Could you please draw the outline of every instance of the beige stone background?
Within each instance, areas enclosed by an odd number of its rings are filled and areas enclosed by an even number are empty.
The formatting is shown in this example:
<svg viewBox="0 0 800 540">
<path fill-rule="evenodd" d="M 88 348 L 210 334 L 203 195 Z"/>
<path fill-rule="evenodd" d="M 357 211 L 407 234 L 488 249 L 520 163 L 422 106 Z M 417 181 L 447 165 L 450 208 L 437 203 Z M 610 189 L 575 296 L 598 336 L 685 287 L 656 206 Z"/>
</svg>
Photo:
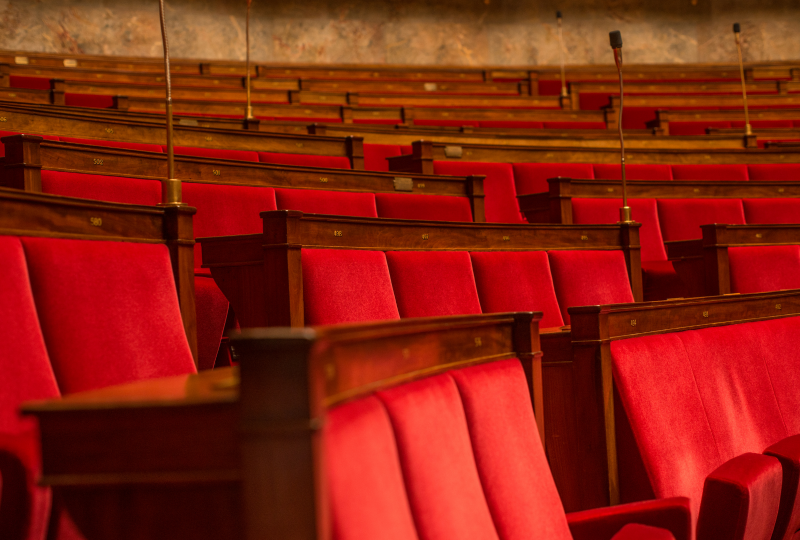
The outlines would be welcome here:
<svg viewBox="0 0 800 540">
<path fill-rule="evenodd" d="M 563 12 L 567 62 L 575 64 L 612 63 L 607 32 L 621 29 L 627 63 L 724 62 L 737 60 L 731 27 L 733 22 L 741 22 L 746 61 L 800 59 L 800 0 L 338 0 L 254 0 L 252 15 L 252 58 L 261 62 L 487 65 L 537 65 L 558 63 L 554 12 L 559 9 Z M 0 0 L 0 49 L 61 53 L 142 56 L 161 56 L 157 0 Z M 246 0 L 167 0 L 168 25 L 172 57 L 215 59 L 244 59 Z"/>
</svg>

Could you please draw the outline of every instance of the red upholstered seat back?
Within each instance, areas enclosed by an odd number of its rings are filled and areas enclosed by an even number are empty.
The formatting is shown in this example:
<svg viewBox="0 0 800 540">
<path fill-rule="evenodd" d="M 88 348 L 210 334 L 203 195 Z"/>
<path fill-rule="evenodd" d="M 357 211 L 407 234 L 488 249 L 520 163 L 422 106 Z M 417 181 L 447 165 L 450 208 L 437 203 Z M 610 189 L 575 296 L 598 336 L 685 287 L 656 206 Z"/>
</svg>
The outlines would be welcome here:
<svg viewBox="0 0 800 540">
<path fill-rule="evenodd" d="M 748 175 L 750 180 L 775 181 L 800 181 L 800 164 L 796 163 L 773 163 L 771 164 L 754 164 L 748 165 Z"/>
<path fill-rule="evenodd" d="M 628 199 L 628 204 L 631 208 L 632 219 L 643 225 L 639 228 L 642 261 L 666 261 L 667 257 L 663 242 L 656 203 L 655 199 Z M 622 205 L 622 199 L 606 199 L 572 198 L 573 212 L 573 223 L 578 224 L 611 224 L 619 221 L 619 209 Z"/>
<path fill-rule="evenodd" d="M 484 186 L 485 199 L 484 200 L 486 222 L 515 223 L 523 223 L 523 219 L 516 198 L 516 190 L 514 180 L 514 173 L 511 165 L 506 163 L 456 162 L 434 161 L 434 172 L 438 174 L 458 176 L 485 175 Z"/>
<path fill-rule="evenodd" d="M 467 252 L 433 251 L 402 251 L 398 252 L 386 252 L 387 259 L 400 317 L 422 317 L 482 313 L 474 279 L 470 257 Z"/>
<path fill-rule="evenodd" d="M 577 250 L 573 251 L 552 251 L 548 253 L 555 289 L 565 325 L 570 323 L 568 307 L 633 302 L 634 300 L 630 285 L 624 256 L 621 251 L 604 251 Z"/>
<path fill-rule="evenodd" d="M 741 199 L 657 199 L 659 220 L 664 241 L 684 240 L 702 238 L 701 225 L 717 223 L 722 224 L 745 224 L 743 207 Z"/>
<path fill-rule="evenodd" d="M 65 137 L 60 137 L 60 141 L 64 142 L 84 144 L 108 147 L 162 153 L 162 146 L 155 144 L 113 141 L 88 139 Z"/>
<path fill-rule="evenodd" d="M 260 233 L 263 229 L 263 223 L 260 217 L 260 212 L 276 210 L 275 195 L 273 188 L 193 183 L 183 182 L 183 199 L 188 205 L 196 208 L 197 212 L 193 219 L 194 234 L 196 238 L 205 237 Z M 200 244 L 195 244 L 195 267 L 199 268 L 202 263 Z"/>
<path fill-rule="evenodd" d="M 321 249 L 303 249 L 301 253 L 303 274 L 303 292 L 305 325 L 317 325 L 392 319 L 396 319 L 400 317 L 394 295 L 386 257 L 383 252 L 372 251 Z"/>
<path fill-rule="evenodd" d="M 123 242 L 75 240 L 47 238 L 22 238 L 28 263 L 33 293 L 45 341 L 61 391 L 67 393 L 86 390 L 148 378 L 160 377 L 194 372 L 195 367 L 183 327 L 168 248 L 164 245 Z"/>
<path fill-rule="evenodd" d="M 589 164 L 563 163 L 514 163 L 513 168 L 517 194 L 540 193 L 549 192 L 548 178 L 563 177 L 586 179 L 594 178 L 593 166 Z"/>
<path fill-rule="evenodd" d="M 0 327 L 3 333 L 0 342 L 0 368 L 2 372 L 0 379 L 0 433 L 16 433 L 28 426 L 32 420 L 24 421 L 19 414 L 19 406 L 26 401 L 57 397 L 59 392 L 42 335 L 32 291 L 24 251 L 19 238 L 0 235 Z"/>
<path fill-rule="evenodd" d="M 70 93 L 65 93 L 65 105 L 68 106 L 82 107 L 99 108 L 114 108 L 114 95 L 108 95 L 82 94 Z"/>
<path fill-rule="evenodd" d="M 426 195 L 422 194 L 376 193 L 375 198 L 378 216 L 387 218 L 425 220 L 468 222 L 473 221 L 472 211 L 468 197 Z"/>
<path fill-rule="evenodd" d="M 346 169 L 352 169 L 349 158 L 342 156 L 326 156 L 306 154 L 293 154 L 262 152 L 258 152 L 258 158 L 259 162 L 310 167 Z"/>
<path fill-rule="evenodd" d="M 42 188 L 43 193 L 97 200 L 142 205 L 157 205 L 161 200 L 161 182 L 154 180 L 76 173 L 46 170 L 41 170 Z"/>
<path fill-rule="evenodd" d="M 732 181 L 748 181 L 748 170 L 747 165 L 741 164 L 677 164 L 672 166 L 672 175 L 674 180 L 709 180 Z"/>
<path fill-rule="evenodd" d="M 626 180 L 672 180 L 672 169 L 670 165 L 660 164 L 626 164 Z M 594 178 L 598 179 L 621 180 L 621 166 L 612 164 L 593 164 Z"/>
<path fill-rule="evenodd" d="M 297 210 L 308 213 L 330 214 L 334 215 L 368 217 L 378 217 L 374 193 L 345 192 L 302 189 L 283 189 L 279 188 L 274 191 L 278 210 Z"/>
<path fill-rule="evenodd" d="M 374 144 L 363 144 L 364 156 L 364 166 L 365 170 L 378 171 L 389 171 L 389 166 L 386 158 L 400 156 L 402 153 L 400 145 Z"/>
<path fill-rule="evenodd" d="M 764 199 L 744 199 L 742 200 L 746 222 L 749 224 L 789 224 L 800 223 L 800 199 L 792 198 L 776 198 L 772 199 L 766 198 Z"/>
<path fill-rule="evenodd" d="M 258 154 L 253 151 L 227 149 L 205 148 L 178 146 L 174 146 L 174 153 L 177 155 L 182 155 L 204 157 L 208 158 L 223 159 L 256 162 L 259 162 Z M 167 153 L 167 146 L 162 146 L 163 151 Z"/>
<path fill-rule="evenodd" d="M 800 246 L 764 246 L 728 247 L 730 269 L 731 293 L 751 293 L 800 288 Z"/>
<path fill-rule="evenodd" d="M 543 316 L 539 326 L 543 328 L 564 326 L 556 296 L 547 253 L 543 251 L 529 251 L 527 252 L 474 252 L 470 254 L 477 288 L 482 310 L 485 313 L 531 311 L 543 311 Z"/>
<path fill-rule="evenodd" d="M 783 419 L 789 433 L 794 434 L 800 433 L 800 392 L 796 392 L 800 384 L 800 349 L 797 345 L 797 337 L 800 333 L 800 317 L 790 317 L 753 323 L 753 339 L 759 340 L 762 348 L 773 353 L 764 356 L 778 404 L 781 410 Z"/>
</svg>

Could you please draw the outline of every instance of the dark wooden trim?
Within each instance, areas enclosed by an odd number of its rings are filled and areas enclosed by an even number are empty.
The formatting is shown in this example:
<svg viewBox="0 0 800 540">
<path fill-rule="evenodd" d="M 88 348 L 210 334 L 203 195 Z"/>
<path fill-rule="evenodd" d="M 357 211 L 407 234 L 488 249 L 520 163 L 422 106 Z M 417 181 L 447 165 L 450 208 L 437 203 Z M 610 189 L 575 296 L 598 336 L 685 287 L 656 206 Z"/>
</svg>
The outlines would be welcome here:
<svg viewBox="0 0 800 540">
<path fill-rule="evenodd" d="M 0 185 L 30 192 L 41 192 L 42 188 L 41 179 L 41 162 L 40 145 L 43 140 L 41 136 L 29 135 L 18 135 L 16 136 L 8 136 L 0 138 L 5 147 L 5 157 L 3 161 L 3 173 Z"/>
<path fill-rule="evenodd" d="M 184 327 L 192 354 L 196 364 L 198 359 L 197 346 L 197 322 L 195 302 L 194 259 L 194 246 L 193 219 L 196 209 L 188 206 L 165 206 L 164 211 L 164 238 L 169 249 Z"/>
</svg>

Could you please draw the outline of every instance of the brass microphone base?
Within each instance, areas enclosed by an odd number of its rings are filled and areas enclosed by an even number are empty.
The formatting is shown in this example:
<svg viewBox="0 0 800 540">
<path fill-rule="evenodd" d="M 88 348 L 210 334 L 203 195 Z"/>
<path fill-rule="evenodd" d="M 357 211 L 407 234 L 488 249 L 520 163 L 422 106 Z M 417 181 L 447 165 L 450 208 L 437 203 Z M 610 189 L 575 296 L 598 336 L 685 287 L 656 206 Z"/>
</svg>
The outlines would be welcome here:
<svg viewBox="0 0 800 540">
<path fill-rule="evenodd" d="M 182 196 L 182 185 L 180 180 L 172 178 L 168 179 L 162 181 L 162 202 L 157 206 L 185 206 L 185 203 L 181 202 Z"/>
<path fill-rule="evenodd" d="M 631 208 L 628 206 L 624 206 L 620 208 L 620 223 L 629 223 L 633 222 L 631 215 Z"/>
</svg>

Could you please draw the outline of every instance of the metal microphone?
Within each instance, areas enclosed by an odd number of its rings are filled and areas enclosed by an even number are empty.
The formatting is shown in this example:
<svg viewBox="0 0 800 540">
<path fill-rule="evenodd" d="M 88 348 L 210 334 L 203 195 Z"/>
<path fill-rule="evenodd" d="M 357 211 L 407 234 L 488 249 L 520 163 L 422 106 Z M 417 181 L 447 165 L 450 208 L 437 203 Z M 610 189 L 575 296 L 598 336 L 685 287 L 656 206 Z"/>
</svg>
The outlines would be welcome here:
<svg viewBox="0 0 800 540">
<path fill-rule="evenodd" d="M 558 35 L 559 47 L 560 51 L 561 77 L 561 97 L 565 99 L 568 95 L 567 91 L 565 75 L 564 56 L 564 50 L 562 28 L 562 15 L 560 11 L 556 12 Z"/>
<path fill-rule="evenodd" d="M 609 33 L 610 44 L 614 53 L 614 57 L 618 73 L 620 86 L 620 103 L 618 123 L 618 128 L 620 141 L 621 159 L 621 173 L 623 192 L 623 205 L 620 211 L 620 222 L 627 223 L 632 222 L 631 214 L 631 210 L 627 203 L 627 190 L 625 168 L 625 155 L 622 123 L 624 96 L 623 87 L 622 64 L 622 40 L 620 31 L 613 31 Z"/>
<path fill-rule="evenodd" d="M 733 30 L 737 47 L 740 71 L 744 107 L 746 136 L 753 134 L 749 120 L 745 78 L 743 67 L 743 63 L 740 36 L 740 23 L 734 23 Z"/>
</svg>

